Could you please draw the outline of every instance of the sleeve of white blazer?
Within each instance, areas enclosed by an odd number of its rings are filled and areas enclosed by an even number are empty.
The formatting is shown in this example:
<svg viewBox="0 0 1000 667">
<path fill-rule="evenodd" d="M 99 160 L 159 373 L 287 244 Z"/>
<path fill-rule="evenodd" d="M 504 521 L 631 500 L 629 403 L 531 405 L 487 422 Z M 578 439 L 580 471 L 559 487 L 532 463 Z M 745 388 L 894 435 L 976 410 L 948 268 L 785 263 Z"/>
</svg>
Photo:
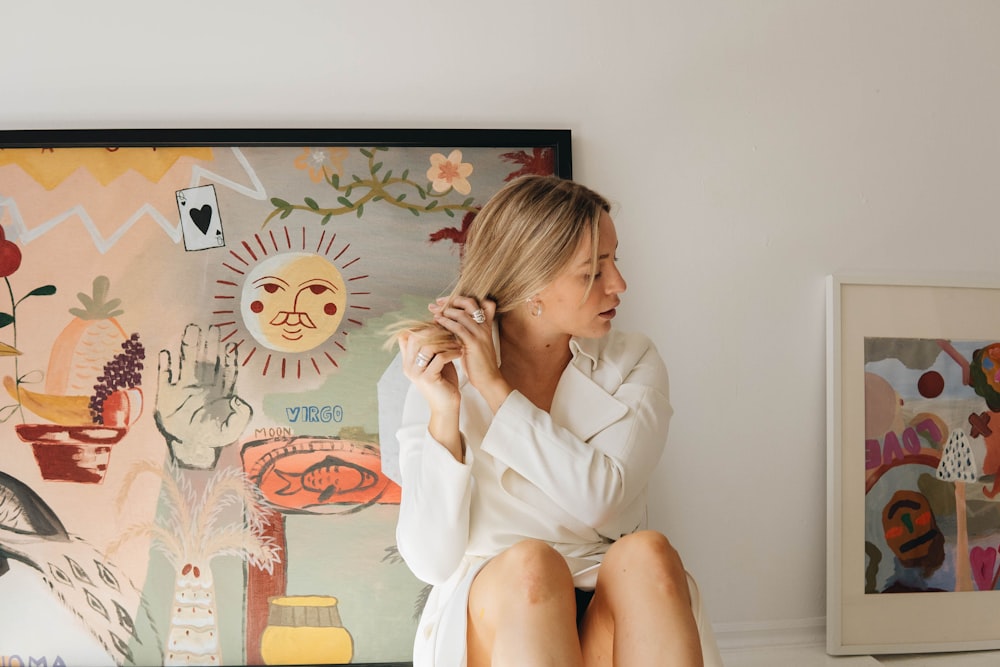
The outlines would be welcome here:
<svg viewBox="0 0 1000 667">
<path fill-rule="evenodd" d="M 627 525 L 617 519 L 625 512 L 643 511 L 646 486 L 662 454 L 672 413 L 666 367 L 651 341 L 637 334 L 618 334 L 602 351 L 593 381 L 583 376 L 575 380 L 583 389 L 572 405 L 565 406 L 559 419 L 538 408 L 519 392 L 512 392 L 496 413 L 481 448 L 510 469 L 500 478 L 505 487 L 519 480 L 507 479 L 512 475 L 519 475 L 551 497 L 553 501 L 576 518 L 614 540 L 635 528 L 635 523 Z M 567 372 L 583 373 L 571 365 Z"/>
<path fill-rule="evenodd" d="M 458 567 L 467 546 L 472 477 L 472 449 L 466 448 L 465 463 L 458 462 L 447 449 L 428 433 L 429 409 L 421 394 L 411 385 L 405 403 L 402 425 L 397 432 L 402 495 L 396 531 L 397 548 L 412 572 L 421 580 L 436 585 L 445 581 Z"/>
</svg>

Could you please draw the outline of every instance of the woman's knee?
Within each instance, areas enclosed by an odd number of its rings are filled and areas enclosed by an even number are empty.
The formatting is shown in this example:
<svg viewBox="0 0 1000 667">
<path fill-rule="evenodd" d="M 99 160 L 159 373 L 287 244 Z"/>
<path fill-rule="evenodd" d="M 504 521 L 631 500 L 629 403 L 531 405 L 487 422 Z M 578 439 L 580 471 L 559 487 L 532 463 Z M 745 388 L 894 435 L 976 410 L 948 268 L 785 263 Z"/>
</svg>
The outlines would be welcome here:
<svg viewBox="0 0 1000 667">
<path fill-rule="evenodd" d="M 625 576 L 634 575 L 648 584 L 658 583 L 670 587 L 675 587 L 687 596 L 687 576 L 680 555 L 663 533 L 650 530 L 644 530 L 620 538 L 608 551 L 601 569 L 603 573 Z"/>
<path fill-rule="evenodd" d="M 546 543 L 535 540 L 524 540 L 509 548 L 493 559 L 484 569 L 481 575 L 489 571 L 489 577 L 497 583 L 507 594 L 522 598 L 525 602 L 534 603 L 550 598 L 555 594 L 572 594 L 572 576 L 563 556 Z"/>
<path fill-rule="evenodd" d="M 649 530 L 643 530 L 622 537 L 611 546 L 605 558 L 605 563 L 612 559 L 619 560 L 637 560 L 637 559 L 658 561 L 668 564 L 681 564 L 680 555 L 665 535 L 657 531 Z"/>
</svg>

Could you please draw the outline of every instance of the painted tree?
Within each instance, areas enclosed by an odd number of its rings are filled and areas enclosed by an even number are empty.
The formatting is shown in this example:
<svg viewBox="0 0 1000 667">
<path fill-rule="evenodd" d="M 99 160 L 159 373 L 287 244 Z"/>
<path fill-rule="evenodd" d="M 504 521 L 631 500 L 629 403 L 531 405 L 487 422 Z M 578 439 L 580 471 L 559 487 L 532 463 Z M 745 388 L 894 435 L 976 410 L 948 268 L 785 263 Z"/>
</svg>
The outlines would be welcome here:
<svg viewBox="0 0 1000 667">
<path fill-rule="evenodd" d="M 208 480 L 201 494 L 197 494 L 177 464 L 168 464 L 165 469 L 150 462 L 138 462 L 124 480 L 118 499 L 118 507 L 123 507 L 130 488 L 142 474 L 152 473 L 161 479 L 161 504 L 164 509 L 154 520 L 131 525 L 108 550 L 113 551 L 129 540 L 141 537 L 151 538 L 154 547 L 161 551 L 175 571 L 175 588 L 164 658 L 164 665 L 220 665 L 222 661 L 219 639 L 217 605 L 211 563 L 217 556 L 233 556 L 245 559 L 252 566 L 270 573 L 280 557 L 278 545 L 265 533 L 267 508 L 258 488 L 250 482 L 242 471 L 235 468 L 218 469 Z"/>
</svg>

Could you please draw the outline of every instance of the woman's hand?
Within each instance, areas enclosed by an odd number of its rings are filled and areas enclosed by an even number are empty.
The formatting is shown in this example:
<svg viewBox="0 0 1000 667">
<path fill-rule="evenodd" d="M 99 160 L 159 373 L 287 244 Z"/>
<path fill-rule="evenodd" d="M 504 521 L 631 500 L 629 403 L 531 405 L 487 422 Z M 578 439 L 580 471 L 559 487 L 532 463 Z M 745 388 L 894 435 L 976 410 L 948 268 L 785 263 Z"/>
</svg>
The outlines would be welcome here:
<svg viewBox="0 0 1000 667">
<path fill-rule="evenodd" d="M 419 389 L 432 410 L 457 410 L 460 402 L 457 374 L 453 362 L 462 356 L 461 348 L 453 345 L 430 343 L 418 333 L 404 333 L 399 337 L 404 373 Z"/>
<path fill-rule="evenodd" d="M 436 323 L 455 335 L 462 345 L 461 359 L 470 383 L 481 393 L 495 414 L 512 389 L 500 373 L 493 336 L 493 327 L 496 305 L 492 300 L 485 300 L 481 303 L 470 297 L 457 297 L 446 308 L 446 299 L 441 299 L 429 305 Z"/>
<path fill-rule="evenodd" d="M 453 362 L 462 356 L 462 350 L 454 344 L 430 343 L 418 333 L 402 333 L 399 340 L 404 375 L 416 386 L 428 404 L 431 413 L 428 428 L 430 435 L 448 449 L 458 461 L 464 461 L 464 450 L 459 429 L 459 414 L 461 398 L 458 386 L 457 373 Z"/>
</svg>

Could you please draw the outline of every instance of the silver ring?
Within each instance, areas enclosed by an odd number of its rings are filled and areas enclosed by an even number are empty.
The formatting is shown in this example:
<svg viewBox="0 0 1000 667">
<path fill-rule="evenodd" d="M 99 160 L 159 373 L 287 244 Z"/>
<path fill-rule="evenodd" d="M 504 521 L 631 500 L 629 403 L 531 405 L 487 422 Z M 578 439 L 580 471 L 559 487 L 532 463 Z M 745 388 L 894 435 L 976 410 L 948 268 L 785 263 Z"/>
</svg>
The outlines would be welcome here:
<svg viewBox="0 0 1000 667">
<path fill-rule="evenodd" d="M 478 324 L 483 324 L 486 320 L 486 316 L 483 309 L 479 308 L 473 312 L 471 316 L 474 321 Z"/>
<path fill-rule="evenodd" d="M 415 364 L 417 368 L 422 368 L 427 366 L 430 361 L 430 358 L 421 353 L 417 353 L 415 360 Z"/>
</svg>

